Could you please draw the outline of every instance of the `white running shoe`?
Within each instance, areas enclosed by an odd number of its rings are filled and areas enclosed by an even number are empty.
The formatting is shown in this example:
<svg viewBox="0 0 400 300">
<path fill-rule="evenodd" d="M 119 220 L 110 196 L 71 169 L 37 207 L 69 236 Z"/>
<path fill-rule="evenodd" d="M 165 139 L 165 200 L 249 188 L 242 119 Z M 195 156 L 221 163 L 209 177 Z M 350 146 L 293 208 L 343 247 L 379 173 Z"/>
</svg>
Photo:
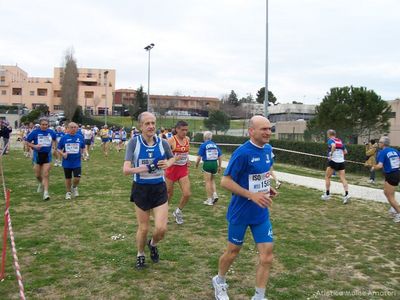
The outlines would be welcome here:
<svg viewBox="0 0 400 300">
<path fill-rule="evenodd" d="M 375 180 L 371 179 L 370 178 L 368 182 L 371 184 L 374 184 L 375 182 Z"/>
<path fill-rule="evenodd" d="M 229 300 L 229 297 L 227 293 L 228 286 L 226 283 L 222 284 L 218 283 L 217 280 L 218 275 L 217 275 L 212 278 L 212 284 L 214 288 L 215 294 L 215 299 L 218 300 Z"/>
<path fill-rule="evenodd" d="M 180 225 L 184 223 L 183 216 L 183 215 L 180 209 L 178 207 L 173 213 L 173 215 L 175 218 L 177 224 Z"/>
<path fill-rule="evenodd" d="M 49 192 L 48 191 L 44 191 L 43 196 L 43 200 L 47 201 L 48 200 L 50 199 Z"/>
<path fill-rule="evenodd" d="M 203 200 L 203 204 L 211 206 L 213 206 L 214 202 L 212 199 L 208 199 L 204 201 Z"/>
<path fill-rule="evenodd" d="M 213 199 L 213 204 L 215 204 L 219 199 L 219 198 L 216 192 L 214 192 L 212 197 Z"/>
<path fill-rule="evenodd" d="M 71 200 L 72 196 L 72 193 L 71 192 L 67 192 L 65 196 L 65 200 Z"/>
<path fill-rule="evenodd" d="M 276 187 L 274 188 L 279 189 L 282 183 L 278 181 L 276 181 Z"/>
<path fill-rule="evenodd" d="M 37 193 L 39 193 L 43 192 L 43 187 L 41 183 L 38 184 Z"/>
<path fill-rule="evenodd" d="M 398 213 L 394 215 L 394 217 L 393 221 L 396 223 L 400 223 L 400 213 Z"/>
<path fill-rule="evenodd" d="M 71 187 L 71 191 L 72 191 L 74 197 L 78 197 L 79 196 L 78 187 Z"/>
<path fill-rule="evenodd" d="M 254 296 L 250 299 L 253 300 L 260 300 L 255 296 Z M 267 298 L 263 298 L 262 300 L 269 300 Z"/>
<path fill-rule="evenodd" d="M 331 196 L 326 194 L 325 192 L 322 196 L 321 194 L 321 199 L 325 201 L 330 200 Z"/>
<path fill-rule="evenodd" d="M 345 195 L 347 196 L 343 196 L 343 204 L 348 204 L 350 200 L 350 195 Z"/>
<path fill-rule="evenodd" d="M 391 208 L 388 210 L 389 216 L 390 214 L 392 218 L 393 217 L 397 214 L 397 212 L 393 207 L 389 207 Z"/>
</svg>

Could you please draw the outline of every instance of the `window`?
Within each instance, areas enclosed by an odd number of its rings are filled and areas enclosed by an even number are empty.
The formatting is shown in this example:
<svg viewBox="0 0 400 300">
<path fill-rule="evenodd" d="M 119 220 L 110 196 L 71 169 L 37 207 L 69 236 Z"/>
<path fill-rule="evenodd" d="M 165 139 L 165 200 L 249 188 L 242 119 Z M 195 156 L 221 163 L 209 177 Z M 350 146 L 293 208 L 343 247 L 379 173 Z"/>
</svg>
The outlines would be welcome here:
<svg viewBox="0 0 400 300">
<path fill-rule="evenodd" d="M 5 84 L 5 76 L 0 76 L 0 84 Z"/>
<path fill-rule="evenodd" d="M 85 91 L 84 96 L 86 98 L 94 98 L 94 92 L 92 91 Z"/>
<path fill-rule="evenodd" d="M 1 93 L 1 95 L 6 95 L 6 93 L 7 95 L 6 90 L 2 90 Z"/>
<path fill-rule="evenodd" d="M 54 97 L 61 97 L 61 91 L 59 90 L 54 90 Z"/>
<path fill-rule="evenodd" d="M 35 96 L 35 92 L 34 91 L 30 91 L 30 96 Z"/>
<path fill-rule="evenodd" d="M 37 91 L 37 95 L 40 96 L 47 96 L 47 89 L 42 89 L 38 88 Z"/>
<path fill-rule="evenodd" d="M 396 118 L 396 112 L 394 112 L 392 111 L 389 116 L 389 118 Z"/>
<path fill-rule="evenodd" d="M 53 105 L 53 109 L 57 111 L 63 111 L 64 110 L 63 105 Z"/>
<path fill-rule="evenodd" d="M 12 95 L 22 95 L 22 88 L 12 88 Z"/>
</svg>

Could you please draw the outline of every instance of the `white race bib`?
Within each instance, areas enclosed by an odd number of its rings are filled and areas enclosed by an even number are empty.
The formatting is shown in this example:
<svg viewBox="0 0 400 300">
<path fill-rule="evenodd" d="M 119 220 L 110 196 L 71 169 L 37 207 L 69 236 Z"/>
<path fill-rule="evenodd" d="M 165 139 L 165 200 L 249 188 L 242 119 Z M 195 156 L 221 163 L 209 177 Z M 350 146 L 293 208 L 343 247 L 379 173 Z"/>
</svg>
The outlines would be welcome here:
<svg viewBox="0 0 400 300">
<path fill-rule="evenodd" d="M 188 161 L 188 153 L 177 153 L 179 154 L 175 154 L 175 156 L 180 156 L 180 157 L 177 161 L 176 159 L 175 165 L 186 165 Z"/>
<path fill-rule="evenodd" d="M 216 149 L 207 149 L 206 152 L 206 160 L 217 160 L 218 158 L 218 150 Z"/>
<path fill-rule="evenodd" d="M 80 149 L 79 148 L 80 144 L 78 143 L 66 143 L 65 146 L 65 150 L 67 154 L 78 154 Z"/>
<path fill-rule="evenodd" d="M 45 136 L 39 135 L 38 138 L 38 145 L 45 146 L 43 147 L 47 147 L 51 146 L 52 140 L 51 135 L 47 135 Z"/>
<path fill-rule="evenodd" d="M 390 164 L 392 169 L 396 169 L 400 168 L 400 160 L 398 156 L 393 156 L 395 157 L 390 157 Z"/>
<path fill-rule="evenodd" d="M 155 172 L 151 173 L 147 172 L 149 171 L 143 172 L 141 172 L 140 175 L 141 179 L 157 179 L 163 176 L 163 170 L 161 169 L 156 169 Z M 139 166 L 143 165 L 147 165 L 151 164 L 154 160 L 153 158 L 150 158 L 146 159 L 139 159 Z"/>
<path fill-rule="evenodd" d="M 249 175 L 249 191 L 254 193 L 259 192 L 269 193 L 270 191 L 270 175 L 269 171 L 264 173 L 258 174 L 253 174 Z"/>
</svg>

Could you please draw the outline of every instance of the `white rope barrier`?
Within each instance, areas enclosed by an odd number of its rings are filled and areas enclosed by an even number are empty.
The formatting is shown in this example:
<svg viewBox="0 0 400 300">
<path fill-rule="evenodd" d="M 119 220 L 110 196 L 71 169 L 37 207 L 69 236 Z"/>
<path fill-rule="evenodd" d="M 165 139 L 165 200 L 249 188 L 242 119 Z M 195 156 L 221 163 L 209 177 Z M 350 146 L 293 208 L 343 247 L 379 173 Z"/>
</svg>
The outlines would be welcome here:
<svg viewBox="0 0 400 300">
<path fill-rule="evenodd" d="M 327 159 L 327 156 L 320 155 L 309 153 L 292 150 L 285 149 L 281 148 L 273 147 L 273 150 L 275 150 L 287 152 L 296 154 L 305 155 L 313 157 L 324 158 L 322 159 Z M 222 146 L 235 146 L 237 147 L 241 145 L 242 144 L 238 144 L 220 143 L 216 143 L 217 145 Z M 346 160 L 346 162 L 351 163 L 357 164 L 364 165 L 364 163 L 350 160 Z M 191 144 L 203 144 L 200 142 L 191 142 Z"/>
<path fill-rule="evenodd" d="M 2 158 L 6 148 L 5 146 L 0 156 L 0 174 L 2 181 L 3 188 L 6 205 L 5 215 L 8 227 L 9 234 L 11 243 L 12 255 L 13 255 L 14 267 L 16 274 L 17 279 L 19 288 L 19 295 L 21 300 L 25 300 L 24 287 L 20 270 L 19 260 L 18 259 L 15 241 L 14 234 L 12 227 L 11 217 L 9 211 L 10 191 L 6 189 L 5 179 L 3 169 L 3 163 Z M 4 248 L 7 245 L 3 245 Z M 3 225 L 6 226 L 6 224 Z"/>
</svg>

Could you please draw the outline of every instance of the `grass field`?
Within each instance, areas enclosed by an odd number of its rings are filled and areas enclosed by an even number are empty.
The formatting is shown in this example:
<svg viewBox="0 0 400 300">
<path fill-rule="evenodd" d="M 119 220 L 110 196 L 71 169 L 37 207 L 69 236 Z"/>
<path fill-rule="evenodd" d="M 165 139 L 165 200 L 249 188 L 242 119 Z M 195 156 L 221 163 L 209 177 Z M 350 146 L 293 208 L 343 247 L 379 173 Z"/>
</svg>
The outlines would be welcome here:
<svg viewBox="0 0 400 300">
<path fill-rule="evenodd" d="M 179 117 L 174 117 L 161 117 L 157 118 L 157 126 L 159 127 L 170 128 L 174 127 L 178 120 L 184 120 L 189 123 L 189 131 L 199 131 L 204 130 L 203 118 Z M 133 125 L 137 127 L 137 122 L 135 121 L 132 125 L 132 119 L 128 116 L 129 117 L 113 116 L 108 116 L 107 118 L 108 122 L 120 125 L 130 129 Z M 243 120 L 231 120 L 230 129 L 243 129 Z M 100 116 L 96 116 L 93 118 L 103 121 L 104 117 Z"/>
<path fill-rule="evenodd" d="M 214 299 L 210 283 L 211 277 L 216 274 L 218 259 L 226 244 L 226 225 L 225 215 L 230 196 L 227 192 L 219 189 L 220 201 L 213 207 L 202 205 L 205 195 L 202 174 L 191 167 L 192 197 L 184 211 L 185 224 L 177 226 L 171 216 L 166 237 L 159 245 L 160 261 L 157 265 L 150 262 L 147 270 L 137 271 L 134 267 L 136 252 L 135 240 L 136 224 L 133 205 L 129 201 L 131 179 L 122 175 L 123 153 L 112 152 L 108 158 L 104 158 L 97 147 L 89 162 L 83 162 L 83 172 L 79 198 L 69 201 L 64 200 L 63 172 L 61 168 L 52 168 L 50 182 L 51 201 L 43 202 L 36 192 L 37 183 L 34 179 L 30 161 L 24 157 L 20 151 L 14 151 L 3 159 L 6 184 L 11 190 L 11 214 L 21 270 L 27 299 Z M 388 205 L 378 203 L 354 200 L 347 206 L 343 206 L 338 197 L 326 203 L 319 200 L 320 192 L 286 184 L 281 187 L 279 197 L 275 200 L 271 214 L 275 237 L 275 258 L 267 291 L 269 299 L 400 299 L 400 258 L 398 249 L 400 240 L 399 227 L 387 214 Z M 229 293 L 232 299 L 250 299 L 254 289 L 256 250 L 248 231 L 242 251 L 228 274 Z M 12 256 L 8 246 L 5 282 L 0 282 L 0 299 L 18 299 L 18 288 L 12 264 Z M 180 193 L 176 193 L 172 203 L 174 208 Z"/>
</svg>

